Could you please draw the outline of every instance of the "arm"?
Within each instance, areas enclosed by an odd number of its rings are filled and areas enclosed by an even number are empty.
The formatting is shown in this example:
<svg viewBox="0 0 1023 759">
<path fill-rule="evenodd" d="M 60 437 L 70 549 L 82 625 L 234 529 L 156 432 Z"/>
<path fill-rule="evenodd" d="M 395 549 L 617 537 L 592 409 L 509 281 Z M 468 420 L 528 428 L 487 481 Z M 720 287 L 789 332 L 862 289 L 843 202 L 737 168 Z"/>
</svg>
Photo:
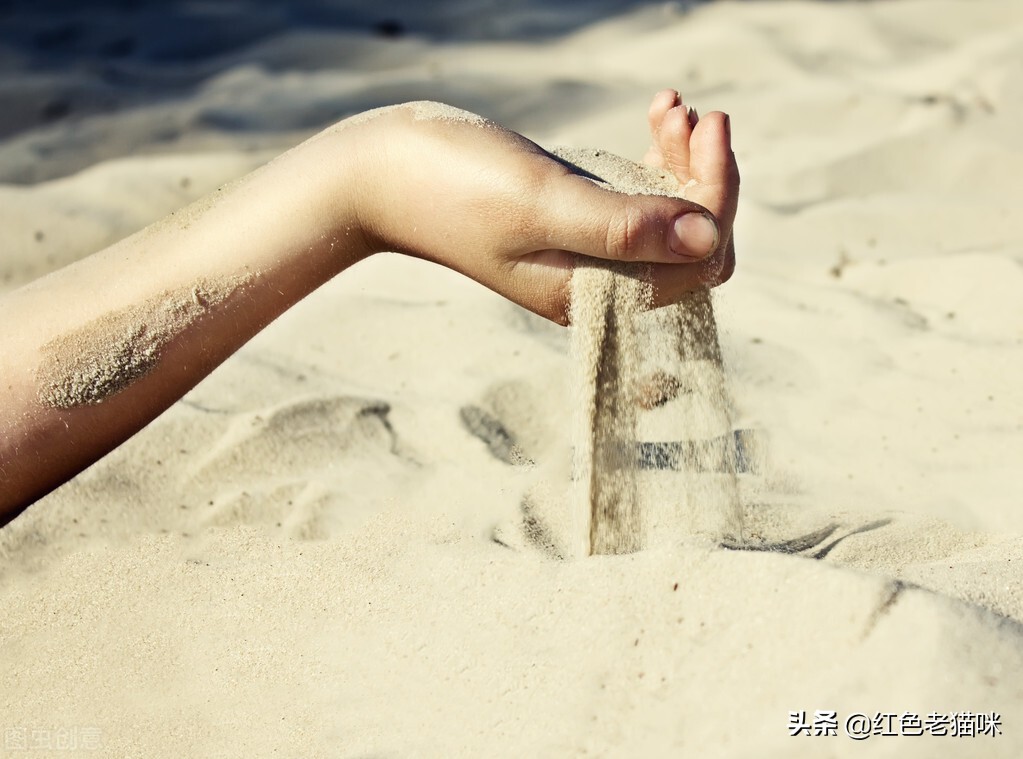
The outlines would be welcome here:
<svg viewBox="0 0 1023 759">
<path fill-rule="evenodd" d="M 421 104 L 374 111 L 330 128 L 234 184 L 109 248 L 0 298 L 0 372 L 6 395 L 0 410 L 0 524 L 105 454 L 151 421 L 277 316 L 321 284 L 374 251 L 393 250 L 429 259 L 460 271 L 543 316 L 565 323 L 572 262 L 578 254 L 656 262 L 664 271 L 663 288 L 668 294 L 715 283 L 730 274 L 730 245 L 712 255 L 706 240 L 672 238 L 675 220 L 697 205 L 670 198 L 631 198 L 611 193 L 572 173 L 525 138 L 470 115 Z M 717 212 L 722 234 L 727 235 L 732 220 Z"/>
</svg>

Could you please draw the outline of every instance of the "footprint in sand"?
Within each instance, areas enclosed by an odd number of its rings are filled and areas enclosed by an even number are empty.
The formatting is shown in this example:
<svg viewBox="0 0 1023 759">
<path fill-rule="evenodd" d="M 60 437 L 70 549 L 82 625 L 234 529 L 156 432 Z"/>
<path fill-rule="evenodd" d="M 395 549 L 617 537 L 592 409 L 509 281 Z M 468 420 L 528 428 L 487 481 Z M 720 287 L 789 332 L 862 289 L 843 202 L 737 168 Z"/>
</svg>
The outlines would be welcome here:
<svg viewBox="0 0 1023 759">
<path fill-rule="evenodd" d="M 186 473 L 192 488 L 201 493 L 208 509 L 203 521 L 213 525 L 246 524 L 284 530 L 287 535 L 303 539 L 325 538 L 372 511 L 387 495 L 363 493 L 351 486 L 367 468 L 381 472 L 381 480 L 398 485 L 416 462 L 390 422 L 391 407 L 386 403 L 371 399 L 344 396 L 329 398 L 308 398 L 234 416 L 217 440 Z"/>
</svg>

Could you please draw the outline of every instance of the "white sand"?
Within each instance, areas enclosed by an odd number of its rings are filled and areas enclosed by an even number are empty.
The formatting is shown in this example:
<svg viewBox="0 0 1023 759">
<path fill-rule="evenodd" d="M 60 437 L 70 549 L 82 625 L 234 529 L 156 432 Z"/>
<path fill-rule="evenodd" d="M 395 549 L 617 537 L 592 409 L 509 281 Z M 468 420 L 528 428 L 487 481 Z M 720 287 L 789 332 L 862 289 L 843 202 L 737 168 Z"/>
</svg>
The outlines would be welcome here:
<svg viewBox="0 0 1023 759">
<path fill-rule="evenodd" d="M 138 55 L 185 38 L 199 57 L 186 63 L 115 59 L 105 79 L 88 66 L 36 69 L 24 49 L 2 42 L 4 128 L 28 127 L 0 141 L 0 287 L 10 288 L 94 250 L 229 180 L 342 114 L 405 99 L 440 99 L 521 130 L 541 144 L 595 145 L 636 158 L 646 149 L 644 110 L 656 89 L 676 85 L 699 110 L 729 110 L 744 183 L 736 238 L 740 267 L 714 302 L 740 426 L 768 439 L 765 470 L 740 476 L 746 539 L 767 551 L 729 551 L 689 542 L 620 557 L 556 560 L 524 545 L 514 551 L 491 540 L 496 526 L 518 525 L 522 498 L 561 449 L 570 424 L 568 336 L 451 272 L 388 255 L 357 266 L 287 314 L 137 437 L 0 531 L 0 748 L 14 756 L 20 739 L 55 749 L 75 731 L 80 753 L 107 756 L 778 756 L 1018 757 L 1023 751 L 1023 443 L 1023 217 L 1018 210 L 1023 172 L 1023 5 L 1011 0 L 854 2 L 775 2 L 640 6 L 552 37 L 535 30 L 560 14 L 477 13 L 455 2 L 435 19 L 448 38 L 384 38 L 295 25 L 218 56 L 201 26 L 158 25 Z M 843 722 L 850 713 L 999 712 L 1002 736 L 847 739 Z M 464 407 L 485 410 L 536 468 L 505 463 L 462 425 Z M 837 710 L 839 736 L 789 738 L 789 711 Z M 133 18 L 123 12 L 82 33 L 75 50 L 97 49 Z M 281 19 L 240 9 L 237 34 Z M 142 98 L 145 82 L 176 88 L 171 99 Z M 510 31 L 500 42 L 457 36 Z M 409 26 L 428 21 L 409 3 Z"/>
<path fill-rule="evenodd" d="M 701 535 L 716 544 L 743 545 L 732 417 L 711 295 L 706 288 L 684 294 L 678 302 L 652 311 L 653 289 L 648 265 L 584 259 L 573 270 L 571 306 L 574 414 L 572 497 L 556 508 L 575 508 L 588 525 L 589 554 L 624 554 Z M 685 195 L 677 180 L 662 170 L 651 169 L 598 149 L 554 149 L 555 155 L 621 193 Z"/>
</svg>

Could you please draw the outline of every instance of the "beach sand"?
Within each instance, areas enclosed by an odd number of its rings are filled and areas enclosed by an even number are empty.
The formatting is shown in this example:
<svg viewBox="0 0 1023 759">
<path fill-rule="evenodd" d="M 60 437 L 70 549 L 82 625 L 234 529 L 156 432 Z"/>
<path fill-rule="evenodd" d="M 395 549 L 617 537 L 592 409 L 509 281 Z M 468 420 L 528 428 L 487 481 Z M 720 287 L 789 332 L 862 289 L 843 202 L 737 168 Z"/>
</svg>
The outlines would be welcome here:
<svg viewBox="0 0 1023 759">
<path fill-rule="evenodd" d="M 284 315 L 139 435 L 0 530 L 0 755 L 190 756 L 1015 757 L 1023 754 L 1023 231 L 1023 6 L 1010 0 L 858 2 L 560 3 L 443 3 L 431 13 L 408 1 L 378 17 L 354 2 L 281 5 L 250 2 L 0 12 L 0 288 L 8 290 L 104 246 L 233 179 L 338 118 L 386 103 L 431 97 L 480 113 L 547 145 L 598 147 L 635 159 L 647 148 L 645 110 L 654 91 L 672 85 L 700 110 L 728 110 L 744 185 L 736 228 L 738 270 L 713 301 L 736 424 L 760 440 L 757 467 L 738 476 L 746 551 L 687 537 L 631 555 L 557 559 L 516 535 L 539 469 L 520 464 L 556 460 L 574 426 L 569 334 L 448 270 L 388 253 L 359 264 Z M 849 716 L 891 714 L 895 733 L 935 713 L 984 728 L 997 713 L 1001 735 L 848 738 Z M 795 720 L 831 710 L 837 736 L 789 736 Z"/>
</svg>

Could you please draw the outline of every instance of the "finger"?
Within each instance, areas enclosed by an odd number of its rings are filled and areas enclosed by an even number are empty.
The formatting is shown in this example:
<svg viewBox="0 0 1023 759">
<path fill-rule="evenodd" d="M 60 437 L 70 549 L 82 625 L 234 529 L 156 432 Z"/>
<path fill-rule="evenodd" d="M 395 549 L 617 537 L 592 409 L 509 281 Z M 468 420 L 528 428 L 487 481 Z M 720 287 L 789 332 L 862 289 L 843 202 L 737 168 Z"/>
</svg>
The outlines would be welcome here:
<svg viewBox="0 0 1023 759">
<path fill-rule="evenodd" d="M 692 202 L 676 198 L 642 195 L 627 195 L 613 191 L 579 175 L 565 174 L 552 181 L 538 204 L 538 217 L 533 226 L 535 248 L 562 249 L 597 258 L 622 261 L 640 261 L 669 264 L 691 263 L 707 257 L 719 246 L 719 228 L 716 219 L 703 208 Z"/>
<path fill-rule="evenodd" d="M 733 274 L 735 267 L 735 254 L 733 241 L 730 237 L 725 245 L 721 246 L 721 251 L 713 256 L 688 266 L 655 265 L 651 267 L 651 281 L 653 288 L 652 306 L 656 308 L 675 303 L 687 292 L 714 287 L 727 281 Z"/>
<path fill-rule="evenodd" d="M 730 121 L 726 113 L 712 112 L 702 117 L 693 131 L 689 146 L 689 171 L 696 184 L 688 194 L 687 198 L 709 209 L 719 220 L 723 228 L 729 229 L 734 221 L 739 192 L 740 178 L 731 144 Z"/>
<path fill-rule="evenodd" d="M 690 146 L 690 141 L 693 130 L 689 109 L 684 104 L 680 104 L 666 112 L 661 127 L 659 135 L 659 146 L 665 161 L 665 168 L 669 169 L 680 183 L 684 184 L 692 178 L 690 166 L 691 161 Z"/>
<path fill-rule="evenodd" d="M 661 139 L 661 128 L 665 115 L 673 108 L 681 103 L 680 95 L 676 90 L 666 89 L 657 93 L 652 100 L 648 113 L 648 120 L 651 137 L 651 145 L 644 157 L 643 162 L 654 167 L 663 169 L 668 168 L 660 147 Z"/>
<path fill-rule="evenodd" d="M 652 100 L 648 113 L 648 120 L 652 139 L 656 145 L 658 141 L 658 136 L 665 114 L 671 109 L 681 103 L 679 93 L 673 89 L 666 89 L 657 93 Z"/>
<path fill-rule="evenodd" d="M 570 307 L 572 271 L 581 258 L 564 250 L 542 250 L 531 254 L 515 262 L 517 277 L 503 278 L 501 292 L 510 299 L 540 315 L 564 326 L 570 323 Z M 653 290 L 650 306 L 654 309 L 678 302 L 685 293 L 722 284 L 730 278 L 735 268 L 734 246 L 730 238 L 722 252 L 706 260 L 687 265 L 653 264 L 647 269 Z"/>
<path fill-rule="evenodd" d="M 725 248 L 725 252 L 723 264 L 716 279 L 711 286 L 715 286 L 726 283 L 733 275 L 736 267 L 736 259 L 734 241 L 734 237 L 730 235 Z"/>
</svg>

